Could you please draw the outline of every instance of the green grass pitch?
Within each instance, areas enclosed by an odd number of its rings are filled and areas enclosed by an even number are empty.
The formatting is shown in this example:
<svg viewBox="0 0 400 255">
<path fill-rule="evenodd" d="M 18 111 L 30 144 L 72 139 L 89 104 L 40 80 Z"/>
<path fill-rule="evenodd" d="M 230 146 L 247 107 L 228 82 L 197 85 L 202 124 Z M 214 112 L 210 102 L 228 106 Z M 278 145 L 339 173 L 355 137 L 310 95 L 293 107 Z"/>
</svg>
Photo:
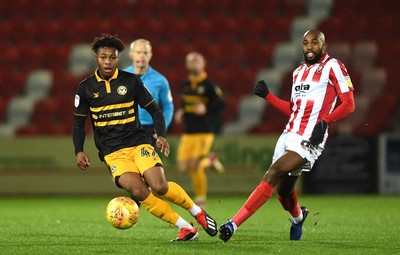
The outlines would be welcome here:
<svg viewBox="0 0 400 255">
<path fill-rule="evenodd" d="M 381 196 L 321 195 L 315 196 L 299 195 L 300 203 L 309 207 L 310 213 L 304 225 L 302 241 L 288 241 L 290 224 L 288 213 L 283 211 L 276 197 L 271 198 L 266 204 L 241 226 L 229 242 L 224 243 L 216 237 L 210 237 L 199 227 L 200 236 L 196 242 L 169 242 L 176 237 L 178 232 L 176 228 L 159 220 L 142 208 L 139 223 L 133 228 L 126 230 L 119 230 L 112 228 L 105 219 L 105 208 L 111 197 L 82 197 L 16 198 L 0 197 L 0 254 L 160 254 L 322 254 L 400 254 L 400 196 Z M 209 199 L 207 212 L 216 219 L 219 225 L 232 217 L 245 201 L 246 196 L 214 196 Z M 186 211 L 173 206 L 187 221 L 195 221 Z"/>
</svg>

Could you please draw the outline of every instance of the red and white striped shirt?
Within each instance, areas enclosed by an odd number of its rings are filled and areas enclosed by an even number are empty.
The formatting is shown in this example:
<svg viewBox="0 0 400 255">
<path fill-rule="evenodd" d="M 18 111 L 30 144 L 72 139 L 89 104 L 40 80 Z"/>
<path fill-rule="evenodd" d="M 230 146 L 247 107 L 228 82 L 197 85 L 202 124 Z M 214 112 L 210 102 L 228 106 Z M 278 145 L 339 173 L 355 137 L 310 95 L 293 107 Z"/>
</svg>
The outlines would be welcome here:
<svg viewBox="0 0 400 255">
<path fill-rule="evenodd" d="M 339 95 L 354 90 L 350 77 L 344 65 L 336 59 L 331 57 L 327 54 L 325 54 L 318 63 L 311 65 L 304 63 L 293 72 L 293 83 L 290 103 L 291 111 L 290 117 L 285 129 L 286 132 L 292 132 L 301 135 L 310 136 L 317 122 L 325 117 L 328 123 L 333 122 L 327 116 L 334 110 L 337 99 Z M 343 114 L 347 115 L 348 113 Z"/>
</svg>

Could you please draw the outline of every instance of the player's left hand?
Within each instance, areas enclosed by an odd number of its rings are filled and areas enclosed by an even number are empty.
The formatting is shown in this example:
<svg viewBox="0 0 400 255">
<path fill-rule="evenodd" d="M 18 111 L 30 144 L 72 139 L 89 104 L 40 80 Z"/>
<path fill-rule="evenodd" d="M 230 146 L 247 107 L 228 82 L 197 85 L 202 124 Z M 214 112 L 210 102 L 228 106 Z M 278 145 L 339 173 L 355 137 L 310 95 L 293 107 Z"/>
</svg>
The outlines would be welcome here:
<svg viewBox="0 0 400 255">
<path fill-rule="evenodd" d="M 158 136 L 156 141 L 156 145 L 165 156 L 168 157 L 168 156 L 170 152 L 170 147 L 168 142 L 165 137 L 159 136 Z"/>
<path fill-rule="evenodd" d="M 90 167 L 90 160 L 88 156 L 85 152 L 80 152 L 76 155 L 76 159 L 77 165 L 80 169 L 85 170 Z"/>
<path fill-rule="evenodd" d="M 260 80 L 255 84 L 254 89 L 254 94 L 260 97 L 265 99 L 268 95 L 269 94 L 269 90 L 267 85 L 264 80 Z"/>
<path fill-rule="evenodd" d="M 321 119 L 315 126 L 312 132 L 312 134 L 310 138 L 310 143 L 315 146 L 318 146 L 323 140 L 328 125 L 325 121 Z"/>
</svg>

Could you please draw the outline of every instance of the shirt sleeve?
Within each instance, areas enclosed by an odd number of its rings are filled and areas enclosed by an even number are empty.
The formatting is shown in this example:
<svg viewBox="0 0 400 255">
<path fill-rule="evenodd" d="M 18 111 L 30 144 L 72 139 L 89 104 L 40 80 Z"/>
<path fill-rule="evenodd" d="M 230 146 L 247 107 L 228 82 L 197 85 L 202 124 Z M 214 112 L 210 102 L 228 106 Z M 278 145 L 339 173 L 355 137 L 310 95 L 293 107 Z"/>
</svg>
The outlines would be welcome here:
<svg viewBox="0 0 400 255">
<path fill-rule="evenodd" d="M 154 127 L 157 133 L 157 135 L 161 136 L 166 137 L 166 129 L 164 115 L 160 108 L 159 107 L 155 102 L 154 100 L 149 104 L 145 107 L 145 108 L 153 118 Z"/>
<path fill-rule="evenodd" d="M 154 101 L 154 99 L 152 95 L 146 87 L 142 81 L 139 77 L 135 76 L 135 80 L 136 84 L 137 92 L 135 96 L 137 101 L 140 106 L 140 107 L 144 108 L 148 105 Z"/>
<path fill-rule="evenodd" d="M 75 155 L 84 150 L 85 134 L 85 126 L 88 110 L 88 106 L 84 96 L 83 86 L 81 85 L 80 85 L 75 96 L 74 103 L 75 110 L 74 111 L 74 122 L 72 130 L 72 137 L 75 150 Z"/>
<path fill-rule="evenodd" d="M 211 87 L 210 100 L 207 111 L 217 113 L 223 111 L 225 107 L 225 102 L 224 98 L 223 93 L 219 86 L 213 83 Z"/>
<path fill-rule="evenodd" d="M 348 91 L 350 92 L 343 93 L 339 93 L 338 95 L 339 97 L 341 102 L 339 106 L 331 113 L 326 116 L 322 118 L 325 122 L 330 123 L 335 122 L 347 116 L 355 110 L 355 106 L 354 99 L 353 91 Z"/>
<path fill-rule="evenodd" d="M 85 97 L 84 89 L 82 84 L 80 84 L 76 92 L 74 102 L 74 115 L 83 116 L 87 116 L 88 114 L 89 109 L 87 101 Z"/>
<path fill-rule="evenodd" d="M 346 68 L 344 64 L 339 61 L 336 62 L 336 63 L 332 65 L 332 67 L 330 71 L 329 78 L 338 93 L 338 94 L 343 93 L 350 92 L 348 91 L 353 91 L 354 89 L 352 82 Z"/>
<path fill-rule="evenodd" d="M 321 118 L 328 123 L 335 122 L 347 116 L 355 110 L 355 105 L 353 92 L 354 88 L 349 75 L 346 68 L 342 62 L 338 61 L 334 66 L 333 64 L 330 74 L 330 80 L 335 88 L 341 103 L 328 115 Z"/>
<path fill-rule="evenodd" d="M 169 84 L 167 80 L 163 78 L 160 96 L 160 106 L 162 109 L 165 118 L 166 126 L 167 128 L 171 124 L 174 110 L 174 107 L 173 100 Z"/>
<path fill-rule="evenodd" d="M 271 92 L 269 92 L 267 96 L 265 98 L 270 104 L 283 113 L 288 116 L 290 115 L 292 111 L 290 102 L 279 98 Z"/>
</svg>

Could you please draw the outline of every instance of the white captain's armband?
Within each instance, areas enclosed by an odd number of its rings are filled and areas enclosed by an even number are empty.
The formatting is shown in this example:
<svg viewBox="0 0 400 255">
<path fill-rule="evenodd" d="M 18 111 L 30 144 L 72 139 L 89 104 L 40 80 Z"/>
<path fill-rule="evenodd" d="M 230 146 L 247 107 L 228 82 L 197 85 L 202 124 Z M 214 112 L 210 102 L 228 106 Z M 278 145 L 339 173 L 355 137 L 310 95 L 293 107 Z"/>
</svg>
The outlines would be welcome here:
<svg viewBox="0 0 400 255">
<path fill-rule="evenodd" d="M 79 106 L 80 100 L 80 96 L 79 95 L 75 95 L 74 106 L 77 107 Z"/>
</svg>

